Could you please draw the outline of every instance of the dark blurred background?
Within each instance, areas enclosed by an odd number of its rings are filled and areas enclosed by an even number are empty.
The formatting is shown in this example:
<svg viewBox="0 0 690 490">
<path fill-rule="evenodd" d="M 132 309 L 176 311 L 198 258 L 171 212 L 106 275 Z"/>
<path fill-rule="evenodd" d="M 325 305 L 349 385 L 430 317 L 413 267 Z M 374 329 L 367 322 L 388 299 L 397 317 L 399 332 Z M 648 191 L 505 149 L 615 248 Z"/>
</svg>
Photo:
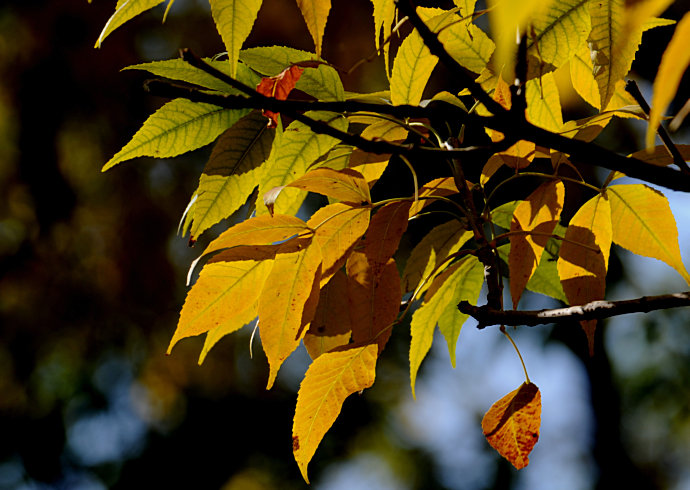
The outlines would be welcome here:
<svg viewBox="0 0 690 490">
<path fill-rule="evenodd" d="M 0 489 L 207 488 L 242 489 L 305 488 L 291 454 L 291 424 L 299 381 L 308 362 L 301 349 L 283 367 L 274 390 L 264 391 L 268 368 L 258 343 L 250 360 L 249 331 L 242 331 L 222 341 L 199 368 L 200 339 L 183 340 L 170 357 L 164 355 L 184 299 L 186 270 L 201 248 L 188 249 L 185 239 L 175 235 L 178 222 L 196 185 L 209 148 L 172 160 L 136 159 L 101 175 L 100 166 L 126 143 L 149 114 L 164 102 L 142 91 L 143 74 L 118 71 L 126 65 L 174 57 L 183 46 L 208 57 L 224 50 L 205 0 L 177 0 L 164 26 L 162 5 L 117 29 L 98 51 L 92 47 L 116 2 L 104 0 L 22 1 L 0 3 L 0 422 Z M 618 487 L 690 489 L 690 316 L 685 309 L 609 321 L 599 327 L 596 357 L 588 359 L 584 337 L 576 325 L 516 332 L 531 374 L 545 396 L 542 435 L 529 467 L 518 474 L 483 441 L 479 421 L 490 404 L 521 383 L 521 371 L 511 347 L 494 331 L 477 332 L 468 322 L 458 344 L 458 368 L 452 371 L 442 339 L 423 366 L 415 403 L 409 391 L 407 348 L 410 334 L 401 326 L 380 361 L 375 387 L 348 400 L 340 417 L 319 448 L 309 470 L 315 488 L 465 489 L 512 488 L 581 489 Z M 323 57 L 345 70 L 373 52 L 372 6 L 365 0 L 336 1 L 326 31 Z M 612 260 L 610 293 L 614 298 L 687 290 L 670 269 L 652 260 L 639 262 L 624 252 Z M 313 48 L 294 1 L 266 0 L 247 46 L 281 44 L 308 50 Z M 662 27 L 646 35 L 633 71 L 647 96 L 663 50 L 674 29 Z M 347 90 L 374 91 L 386 87 L 381 60 L 366 64 L 343 80 Z M 627 153 L 641 147 L 640 128 L 619 122 L 604 135 L 603 143 Z M 671 200 L 680 226 L 682 251 L 688 257 L 689 200 L 679 195 Z M 676 2 L 664 16 L 679 19 L 688 9 L 687 2 Z M 673 112 L 689 98 L 687 76 Z M 574 98 L 566 110 L 578 115 L 583 110 Z M 675 140 L 690 144 L 686 124 Z M 437 87 L 447 82 L 441 71 L 433 79 Z M 524 306 L 545 304 L 532 296 Z"/>
</svg>

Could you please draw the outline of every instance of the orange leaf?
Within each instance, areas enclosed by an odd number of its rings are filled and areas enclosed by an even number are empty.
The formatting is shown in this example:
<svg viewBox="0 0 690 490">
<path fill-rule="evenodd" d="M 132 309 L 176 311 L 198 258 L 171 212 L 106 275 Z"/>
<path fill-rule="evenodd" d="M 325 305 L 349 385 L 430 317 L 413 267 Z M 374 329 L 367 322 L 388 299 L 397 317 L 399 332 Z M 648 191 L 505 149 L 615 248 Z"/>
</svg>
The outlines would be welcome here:
<svg viewBox="0 0 690 490">
<path fill-rule="evenodd" d="M 259 298 L 258 313 L 260 324 L 259 328 L 262 344 L 270 365 L 270 371 L 267 389 L 271 388 L 281 364 L 298 346 L 305 332 L 302 327 L 309 323 L 312 319 L 315 307 L 313 295 L 318 295 L 318 285 L 320 281 L 320 272 L 321 258 L 320 247 L 311 244 L 295 252 L 277 254 Z M 312 308 L 306 307 L 309 300 L 314 304 Z M 288 242 L 283 245 L 287 248 L 292 245 Z"/>
<path fill-rule="evenodd" d="M 323 354 L 314 361 L 307 371 L 299 389 L 293 425 L 293 453 L 304 479 L 308 484 L 307 466 L 324 436 L 339 414 L 345 399 L 350 395 L 372 386 L 374 382 L 377 357 L 377 345 L 366 345 L 346 348 Z"/>
<path fill-rule="evenodd" d="M 263 95 L 281 100 L 286 100 L 288 96 L 305 70 L 298 66 L 292 65 L 284 70 L 279 74 L 275 76 L 262 78 L 261 82 L 257 85 L 257 91 Z M 277 118 L 279 114 L 266 110 L 262 113 L 269 118 L 268 128 L 276 128 L 278 123 Z"/>
<path fill-rule="evenodd" d="M 367 257 L 371 267 L 376 268 L 387 263 L 397 249 L 401 238 L 407 228 L 409 211 L 412 203 L 407 201 L 403 202 L 393 202 L 385 205 L 376 212 L 372 219 L 364 241 L 364 253 Z"/>
<path fill-rule="evenodd" d="M 482 430 L 488 441 L 495 449 L 517 469 L 521 469 L 529 464 L 529 455 L 538 440 L 539 436 L 541 413 L 541 397 L 538 387 L 531 383 L 523 383 L 519 388 L 508 394 L 493 404 L 482 420 Z"/>
<path fill-rule="evenodd" d="M 664 145 L 660 145 L 653 148 L 651 152 L 649 152 L 645 149 L 634 153 L 628 156 L 639 159 L 651 164 L 659 166 L 666 166 L 674 163 L 673 157 Z M 685 161 L 690 161 L 690 145 L 677 144 L 675 145 Z"/>
<path fill-rule="evenodd" d="M 527 283 L 536 269 L 546 244 L 559 220 L 564 201 L 565 189 L 562 181 L 552 181 L 543 184 L 518 205 L 513 215 L 510 231 L 517 234 L 509 236 L 511 245 L 509 259 L 511 297 L 515 310 Z"/>
<path fill-rule="evenodd" d="M 570 305 L 579 305 L 592 301 L 604 299 L 608 261 L 612 239 L 611 207 L 607 197 L 599 194 L 584 204 L 571 220 L 560 248 L 557 269 L 566 297 Z M 590 354 L 593 354 L 593 336 L 597 320 L 580 321 L 588 337 Z"/>
<path fill-rule="evenodd" d="M 360 252 L 353 252 L 347 263 L 347 270 L 349 281 L 348 291 L 350 312 L 352 324 L 352 335 L 354 343 L 378 343 L 380 353 L 391 335 L 390 325 L 395 321 L 399 312 L 402 295 L 400 289 L 400 278 L 395 261 L 391 258 L 383 267 L 379 266 L 375 267 L 365 254 Z"/>
<path fill-rule="evenodd" d="M 324 353 L 341 346 L 348 344 L 351 336 L 351 322 L 349 304 L 347 300 L 348 296 L 348 279 L 343 271 L 339 270 L 321 290 L 318 305 L 313 319 L 303 340 L 304 345 L 312 359 L 315 359 Z"/>
<path fill-rule="evenodd" d="M 292 236 L 311 231 L 305 222 L 296 217 L 287 215 L 262 215 L 237 224 L 227 230 L 209 244 L 203 255 L 220 250 L 241 245 L 263 245 L 287 239 Z"/>
<path fill-rule="evenodd" d="M 366 207 L 354 207 L 341 203 L 335 203 L 319 209 L 310 219 L 308 225 L 315 230 L 314 241 L 320 246 L 323 260 L 322 267 L 321 285 L 325 284 L 335 272 L 342 267 L 356 244 L 366 231 L 369 225 L 370 209 Z"/>
<path fill-rule="evenodd" d="M 344 202 L 357 203 L 371 203 L 371 199 L 368 185 L 362 174 L 352 169 L 336 170 L 328 168 L 320 168 L 311 171 L 286 186 L 297 188 L 331 197 Z"/>
<path fill-rule="evenodd" d="M 433 200 L 420 198 L 437 197 L 444 197 L 456 194 L 459 192 L 453 178 L 451 177 L 445 177 L 432 180 L 420 188 L 418 194 L 420 200 L 412 205 L 409 212 L 409 217 L 412 217 L 419 213 L 425 207 L 433 202 Z"/>
</svg>

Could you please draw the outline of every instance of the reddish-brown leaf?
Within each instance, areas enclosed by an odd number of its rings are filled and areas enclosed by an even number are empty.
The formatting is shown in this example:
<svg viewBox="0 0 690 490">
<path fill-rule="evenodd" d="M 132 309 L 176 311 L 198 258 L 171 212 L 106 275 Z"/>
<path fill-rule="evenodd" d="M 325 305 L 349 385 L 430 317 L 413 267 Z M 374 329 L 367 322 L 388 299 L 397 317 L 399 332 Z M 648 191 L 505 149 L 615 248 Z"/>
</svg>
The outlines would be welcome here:
<svg viewBox="0 0 690 490">
<path fill-rule="evenodd" d="M 262 94 L 269 97 L 273 97 L 280 100 L 286 100 L 288 96 L 294 87 L 304 71 L 304 69 L 296 65 L 292 65 L 284 70 L 276 76 L 263 78 L 257 87 L 257 91 Z M 277 128 L 277 120 L 278 114 L 270 111 L 266 110 L 262 112 L 269 118 L 268 128 Z"/>
<path fill-rule="evenodd" d="M 385 265 L 398 248 L 399 242 L 408 225 L 409 210 L 411 206 L 412 202 L 393 202 L 384 206 L 373 216 L 364 240 L 364 253 L 367 257 L 371 267 L 376 268 Z"/>
<path fill-rule="evenodd" d="M 516 469 L 521 469 L 529 464 L 529 454 L 538 440 L 539 436 L 541 411 L 541 397 L 538 387 L 531 383 L 523 383 L 518 389 L 508 394 L 492 405 L 482 420 L 482 429 L 489 443 L 506 459 L 514 465 Z"/>
</svg>

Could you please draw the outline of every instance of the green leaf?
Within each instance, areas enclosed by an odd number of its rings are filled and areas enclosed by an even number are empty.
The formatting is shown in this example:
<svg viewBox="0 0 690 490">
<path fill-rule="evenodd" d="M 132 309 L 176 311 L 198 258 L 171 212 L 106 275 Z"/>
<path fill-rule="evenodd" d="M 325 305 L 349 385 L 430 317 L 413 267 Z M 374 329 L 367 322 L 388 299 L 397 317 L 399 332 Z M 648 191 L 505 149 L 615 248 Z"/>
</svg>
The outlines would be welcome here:
<svg viewBox="0 0 690 490">
<path fill-rule="evenodd" d="M 261 166 L 268 158 L 275 134 L 273 130 L 267 128 L 266 119 L 260 112 L 254 111 L 243 118 L 221 135 L 200 178 L 199 185 L 196 192 L 197 197 L 188 215 L 192 221 L 191 238 L 195 239 L 207 229 L 229 216 L 243 204 L 256 186 L 261 173 Z"/>
<path fill-rule="evenodd" d="M 311 164 L 327 152 L 340 141 L 335 138 L 325 135 L 315 133 L 300 121 L 293 121 L 280 136 L 276 136 L 271 155 L 265 166 L 266 170 L 259 185 L 259 196 L 263 197 L 265 193 L 276 187 L 283 186 L 304 175 Z M 305 196 L 305 192 L 298 189 L 287 188 L 282 190 L 275 203 L 275 213 L 296 214 Z M 326 123 L 338 129 L 346 131 L 348 126 L 347 120 L 342 115 L 325 112 L 307 112 L 307 116 Z M 256 208 L 259 214 L 267 212 L 266 205 L 261 205 Z"/>
<path fill-rule="evenodd" d="M 462 299 L 476 304 L 483 282 L 483 265 L 474 257 L 467 257 L 450 267 L 436 278 L 427 292 L 423 303 L 414 313 L 411 323 L 410 366 L 411 387 L 414 396 L 417 372 L 423 360 L 426 356 L 432 344 L 435 328 L 437 324 L 447 341 L 452 364 L 455 368 L 455 347 L 461 327 L 468 317 L 457 309 L 457 305 Z"/>
<path fill-rule="evenodd" d="M 126 22 L 138 15 L 162 3 L 165 0 L 118 0 L 114 14 L 109 19 L 105 25 L 96 42 L 95 47 L 100 48 L 103 41 L 109 34 Z"/>
<path fill-rule="evenodd" d="M 191 102 L 185 99 L 175 99 L 162 107 L 148 118 L 129 143 L 105 164 L 102 170 L 104 171 L 123 161 L 142 156 L 149 156 L 159 158 L 173 157 L 202 147 L 212 142 L 223 132 L 234 124 L 243 116 L 248 113 L 249 109 L 225 109 L 211 104 Z"/>
<path fill-rule="evenodd" d="M 189 83 L 210 89 L 228 93 L 239 93 L 239 91 L 230 87 L 228 84 L 199 69 L 192 66 L 180 58 L 168 60 L 157 61 L 128 66 L 122 70 L 144 70 L 157 76 Z M 252 70 L 243 64 L 238 64 L 235 78 L 249 86 L 254 87 L 260 82 L 261 78 Z M 217 61 L 206 58 L 204 61 L 220 71 L 230 75 L 230 65 L 225 61 Z"/>
<path fill-rule="evenodd" d="M 230 64 L 230 73 L 233 78 L 237 74 L 238 56 L 242 45 L 249 35 L 263 0 L 210 0 L 212 15 L 219 33 L 223 40 L 227 50 Z"/>
<path fill-rule="evenodd" d="M 491 211 L 491 220 L 493 224 L 510 231 L 512 218 L 516 208 L 523 201 L 517 200 L 505 203 L 499 206 Z"/>
<path fill-rule="evenodd" d="M 475 25 L 471 23 L 456 22 L 458 16 L 449 16 L 448 18 L 452 23 L 449 27 L 442 30 L 439 35 L 439 39 L 443 44 L 448 53 L 462 66 L 473 72 L 478 73 L 485 69 L 495 49 L 495 45 L 485 32 Z"/>
</svg>

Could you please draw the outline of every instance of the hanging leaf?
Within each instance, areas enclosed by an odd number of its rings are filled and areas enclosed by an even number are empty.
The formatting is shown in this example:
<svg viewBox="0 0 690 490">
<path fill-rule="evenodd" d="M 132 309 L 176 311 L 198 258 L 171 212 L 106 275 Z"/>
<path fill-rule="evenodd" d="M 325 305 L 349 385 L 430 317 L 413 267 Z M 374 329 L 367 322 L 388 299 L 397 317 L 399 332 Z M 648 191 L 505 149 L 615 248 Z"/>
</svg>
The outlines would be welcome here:
<svg viewBox="0 0 690 490">
<path fill-rule="evenodd" d="M 606 195 L 597 194 L 580 208 L 570 221 L 561 247 L 557 266 L 560 279 L 569 304 L 580 305 L 592 301 L 604 299 L 609 255 L 612 238 L 611 205 Z M 596 320 L 586 320 L 581 323 L 587 335 L 590 353 L 593 354 L 593 337 L 596 326 Z"/>
<path fill-rule="evenodd" d="M 541 420 L 541 396 L 538 387 L 532 383 L 523 383 L 520 387 L 493 404 L 482 420 L 482 426 L 483 432 L 489 443 L 518 470 L 523 468 L 529 464 L 529 455 L 538 440 Z"/>
<path fill-rule="evenodd" d="M 238 56 L 242 45 L 249 35 L 256 19 L 260 8 L 262 4 L 262 0 L 210 0 L 211 11 L 216 27 L 224 42 L 227 51 L 230 67 L 230 74 L 234 78 L 237 72 Z"/>
<path fill-rule="evenodd" d="M 314 241 L 321 247 L 322 259 L 322 284 L 326 283 L 344 264 L 357 243 L 366 231 L 369 225 L 370 209 L 366 207 L 353 207 L 340 203 L 334 203 L 318 210 L 309 220 L 308 225 L 315 230 Z"/>
<path fill-rule="evenodd" d="M 146 156 L 161 158 L 173 157 L 202 147 L 212 142 L 222 133 L 250 111 L 246 109 L 226 109 L 209 104 L 192 102 L 185 99 L 175 99 L 162 107 L 148 118 L 127 145 L 123 148 L 104 165 L 102 171 L 106 171 L 118 163 L 137 157 Z"/>
<path fill-rule="evenodd" d="M 357 203 L 371 203 L 371 199 L 368 184 L 360 173 L 350 169 L 346 169 L 338 171 L 327 168 L 319 168 L 311 171 L 286 186 L 292 187 L 318 193 L 344 202 Z"/>
<path fill-rule="evenodd" d="M 292 65 L 284 70 L 278 75 L 271 77 L 263 78 L 256 88 L 257 92 L 268 97 L 272 97 L 281 100 L 286 100 L 302 74 L 304 70 L 296 65 Z M 263 110 L 264 115 L 269 118 L 268 128 L 276 128 L 278 124 L 278 114 L 267 110 Z"/>
<path fill-rule="evenodd" d="M 655 133 L 660 123 L 663 114 L 677 92 L 683 74 L 690 65 L 690 51 L 688 47 L 690 43 L 690 12 L 687 12 L 678 24 L 674 34 L 663 55 L 654 83 L 654 91 L 646 137 L 646 146 L 650 151 L 654 144 Z"/>
<path fill-rule="evenodd" d="M 467 257 L 448 268 L 435 278 L 425 295 L 422 305 L 414 312 L 411 323 L 410 370 L 411 389 L 414 397 L 417 373 L 432 344 L 434 332 L 437 324 L 446 338 L 448 345 L 452 366 L 455 367 L 455 348 L 460 330 L 468 316 L 460 312 L 456 306 L 462 299 L 476 304 L 483 282 L 483 266 L 475 257 Z"/>
<path fill-rule="evenodd" d="M 321 48 L 326 24 L 331 7 L 331 0 L 297 0 L 297 4 L 304 18 L 315 45 L 315 50 L 318 57 L 321 57 Z"/>
<path fill-rule="evenodd" d="M 345 399 L 350 395 L 372 386 L 374 382 L 377 356 L 377 345 L 366 345 L 364 346 L 355 346 L 323 354 L 311 364 L 300 386 L 293 424 L 293 453 L 304 479 L 308 484 L 307 466 L 324 436 L 339 414 Z"/>
<path fill-rule="evenodd" d="M 256 303 L 238 313 L 226 318 L 224 322 L 208 331 L 199 357 L 198 364 L 202 365 L 211 349 L 224 337 L 238 330 L 255 320 L 257 316 L 258 304 Z"/>
<path fill-rule="evenodd" d="M 364 241 L 363 253 L 367 256 L 371 266 L 375 269 L 380 266 L 386 264 L 398 248 L 399 242 L 408 225 L 408 215 L 411 204 L 408 200 L 401 202 L 393 202 L 385 205 L 379 209 L 373 217 Z"/>
<path fill-rule="evenodd" d="M 314 360 L 321 355 L 334 349 L 348 344 L 351 336 L 352 324 L 348 299 L 348 278 L 342 270 L 338 270 L 321 290 L 318 305 L 313 319 L 303 340 L 306 349 L 310 356 Z"/>
<path fill-rule="evenodd" d="M 242 205 L 255 188 L 261 172 L 261 166 L 269 156 L 275 133 L 266 128 L 265 118 L 258 111 L 253 111 L 220 136 L 202 173 L 196 193 L 197 197 L 189 213 L 189 218 L 192 222 L 191 229 L 191 239 L 195 239 L 206 230 L 223 219 L 228 217 Z"/>
<path fill-rule="evenodd" d="M 514 213 L 511 224 L 509 267 L 510 273 L 510 288 L 513 305 L 513 309 L 517 309 L 518 303 L 524 289 L 539 264 L 546 244 L 559 221 L 564 202 L 565 188 L 561 181 L 552 181 L 543 184 L 518 205 Z"/>
<path fill-rule="evenodd" d="M 611 204 L 611 213 L 613 241 L 619 245 L 639 255 L 656 258 L 666 263 L 678 271 L 685 280 L 690 284 L 690 277 L 682 261 L 678 241 L 678 232 L 676 223 L 666 197 L 658 191 L 643 184 L 609 186 L 605 192 Z"/>
<path fill-rule="evenodd" d="M 372 0 L 375 29 L 374 30 L 374 36 L 376 49 L 382 51 L 384 60 L 386 77 L 390 79 L 390 43 L 388 41 L 391 34 L 393 25 L 395 18 L 395 11 L 396 9 L 395 2 L 391 0 Z M 380 38 L 382 32 L 383 43 Z"/>
<path fill-rule="evenodd" d="M 473 233 L 469 231 L 458 220 L 452 220 L 432 229 L 414 248 L 410 254 L 404 269 L 402 283 L 402 292 L 404 293 L 415 290 L 419 286 L 418 296 L 428 289 L 432 281 L 428 281 L 423 285 L 419 284 L 423 279 L 428 278 L 437 267 L 450 255 L 458 251 L 469 240 L 473 237 Z"/>
<path fill-rule="evenodd" d="M 146 11 L 164 2 L 164 0 L 118 0 L 114 14 L 108 20 L 100 34 L 96 42 L 95 47 L 100 48 L 102 43 L 109 34 L 129 20 Z"/>
<path fill-rule="evenodd" d="M 283 362 L 299 345 L 301 339 L 307 331 L 303 328 L 312 320 L 314 311 L 309 312 L 305 307 L 311 296 L 315 294 L 318 302 L 320 277 L 321 255 L 319 246 L 308 245 L 295 252 L 277 254 L 259 297 L 258 312 L 262 345 L 268 359 L 270 370 L 267 390 L 272 387 L 279 369 Z M 289 241 L 284 246 L 290 247 Z"/>
<path fill-rule="evenodd" d="M 349 306 L 352 324 L 352 338 L 355 343 L 377 343 L 381 353 L 391 334 L 391 325 L 397 317 L 401 303 L 400 278 L 395 261 L 391 258 L 384 264 L 374 267 L 371 258 L 360 252 L 353 252 L 348 259 L 347 265 Z"/>
</svg>

